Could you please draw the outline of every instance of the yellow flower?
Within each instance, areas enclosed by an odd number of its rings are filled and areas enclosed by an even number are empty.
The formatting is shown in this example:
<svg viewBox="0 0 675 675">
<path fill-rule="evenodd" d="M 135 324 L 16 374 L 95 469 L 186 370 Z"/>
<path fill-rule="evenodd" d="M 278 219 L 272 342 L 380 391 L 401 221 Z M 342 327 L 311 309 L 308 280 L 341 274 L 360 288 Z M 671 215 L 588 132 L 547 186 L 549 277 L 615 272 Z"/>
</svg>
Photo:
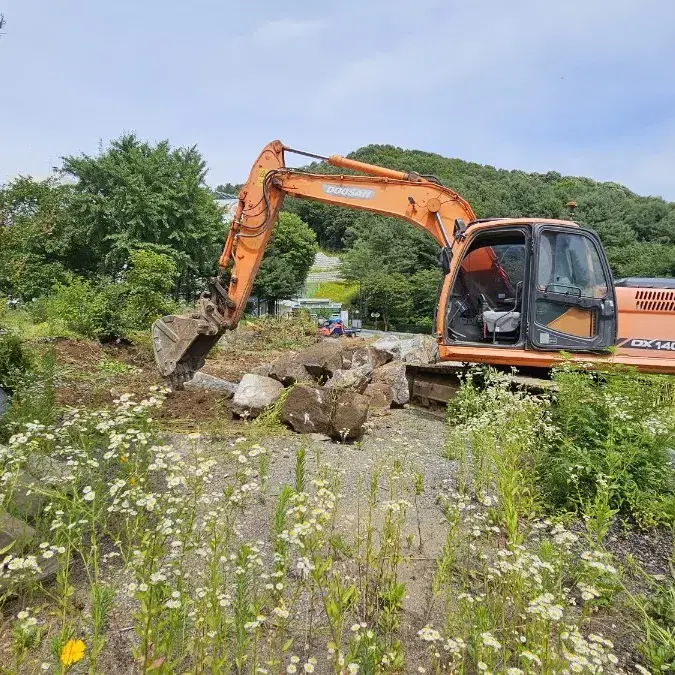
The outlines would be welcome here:
<svg viewBox="0 0 675 675">
<path fill-rule="evenodd" d="M 61 663 L 65 666 L 69 666 L 79 661 L 84 657 L 85 647 L 85 643 L 81 640 L 70 640 L 66 643 L 61 652 L 60 659 Z"/>
</svg>

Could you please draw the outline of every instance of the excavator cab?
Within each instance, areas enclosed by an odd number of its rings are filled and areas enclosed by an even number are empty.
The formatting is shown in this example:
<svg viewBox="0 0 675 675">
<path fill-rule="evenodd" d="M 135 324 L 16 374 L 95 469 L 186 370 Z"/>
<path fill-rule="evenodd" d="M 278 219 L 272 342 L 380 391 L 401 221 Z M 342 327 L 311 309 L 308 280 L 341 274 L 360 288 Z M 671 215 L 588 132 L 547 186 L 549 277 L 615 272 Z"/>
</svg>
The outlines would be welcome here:
<svg viewBox="0 0 675 675">
<path fill-rule="evenodd" d="M 602 351 L 615 344 L 616 328 L 616 305 L 610 270 L 599 241 L 593 233 L 570 223 L 568 227 L 557 223 L 503 224 L 493 222 L 476 228 L 462 247 L 460 261 L 452 278 L 446 313 L 446 340 L 451 344 L 456 343 L 549 350 Z"/>
</svg>

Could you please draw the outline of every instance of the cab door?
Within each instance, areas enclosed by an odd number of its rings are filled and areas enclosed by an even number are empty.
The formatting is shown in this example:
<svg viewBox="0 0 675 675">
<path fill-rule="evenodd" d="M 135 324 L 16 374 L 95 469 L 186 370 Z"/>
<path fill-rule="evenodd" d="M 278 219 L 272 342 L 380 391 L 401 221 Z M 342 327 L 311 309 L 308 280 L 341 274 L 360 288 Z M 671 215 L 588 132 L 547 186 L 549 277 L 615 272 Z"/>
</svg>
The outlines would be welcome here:
<svg viewBox="0 0 675 675">
<path fill-rule="evenodd" d="M 534 229 L 535 261 L 528 327 L 529 342 L 536 350 L 603 351 L 615 344 L 617 328 L 616 301 L 610 269 L 599 240 L 596 235 L 584 229 L 540 226 Z"/>
</svg>

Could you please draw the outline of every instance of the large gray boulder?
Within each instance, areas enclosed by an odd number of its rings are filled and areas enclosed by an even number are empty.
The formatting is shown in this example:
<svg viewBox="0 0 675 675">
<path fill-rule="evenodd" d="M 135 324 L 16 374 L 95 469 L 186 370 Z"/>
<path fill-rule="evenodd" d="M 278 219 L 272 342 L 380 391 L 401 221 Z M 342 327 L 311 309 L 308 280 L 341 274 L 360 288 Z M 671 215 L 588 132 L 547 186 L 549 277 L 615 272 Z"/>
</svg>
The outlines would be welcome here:
<svg viewBox="0 0 675 675">
<path fill-rule="evenodd" d="M 437 340 L 429 335 L 415 335 L 414 337 L 401 341 L 400 346 L 400 359 L 406 363 L 426 365 L 436 363 L 439 359 L 439 352 Z"/>
<path fill-rule="evenodd" d="M 357 438 L 363 434 L 363 426 L 367 420 L 369 399 L 353 391 L 343 392 L 300 383 L 291 390 L 282 407 L 282 419 L 299 433 L 325 434 L 336 440 L 348 440 Z"/>
<path fill-rule="evenodd" d="M 391 361 L 393 357 L 390 350 L 386 349 L 381 349 L 370 344 L 355 351 L 352 358 L 352 367 L 356 367 L 368 364 L 374 369 L 379 367 Z"/>
<path fill-rule="evenodd" d="M 199 371 L 194 374 L 191 380 L 185 382 L 183 386 L 186 391 L 215 391 L 223 394 L 228 398 L 234 396 L 239 384 L 229 382 L 217 377 Z"/>
<path fill-rule="evenodd" d="M 332 391 L 306 384 L 299 384 L 291 389 L 283 405 L 281 415 L 283 421 L 288 424 L 298 433 L 314 433 L 330 435 L 331 427 Z"/>
<path fill-rule="evenodd" d="M 331 377 L 336 370 L 341 370 L 343 365 L 342 353 L 343 349 L 342 345 L 338 339 L 331 338 L 327 338 L 298 354 L 299 361 L 305 368 L 310 375 L 319 381 L 323 381 Z"/>
<path fill-rule="evenodd" d="M 280 396 L 284 388 L 282 384 L 276 380 L 268 377 L 252 374 L 245 374 L 239 384 L 232 400 L 231 408 L 234 413 L 240 416 L 257 417 L 266 408 L 275 403 Z"/>
<path fill-rule="evenodd" d="M 350 390 L 359 393 L 363 392 L 372 378 L 373 368 L 369 362 L 348 370 L 336 370 L 328 381 L 324 385 L 326 389 L 331 389 L 335 391 L 346 391 Z"/>
<path fill-rule="evenodd" d="M 261 375 L 269 377 L 273 364 L 271 363 L 264 363 L 252 369 L 251 372 L 254 374 Z"/>
<path fill-rule="evenodd" d="M 290 386 L 299 382 L 306 382 L 311 380 L 312 378 L 303 364 L 301 359 L 301 355 L 293 352 L 290 352 L 280 357 L 269 366 L 267 375 L 272 378 L 280 382 L 285 386 Z"/>
<path fill-rule="evenodd" d="M 389 361 L 400 358 L 401 350 L 401 340 L 399 337 L 392 335 L 385 335 L 370 345 L 372 348 L 385 353 L 389 356 Z"/>
<path fill-rule="evenodd" d="M 11 553 L 15 555 L 19 554 L 33 539 L 35 535 L 35 530 L 24 521 L 14 517 L 2 509 L 0 509 L 0 551 L 11 545 Z"/>
<path fill-rule="evenodd" d="M 374 370 L 373 375 L 373 383 L 382 383 L 388 385 L 391 389 L 392 403 L 400 406 L 408 403 L 410 398 L 408 381 L 406 375 L 406 365 L 398 361 L 393 361 Z"/>
</svg>

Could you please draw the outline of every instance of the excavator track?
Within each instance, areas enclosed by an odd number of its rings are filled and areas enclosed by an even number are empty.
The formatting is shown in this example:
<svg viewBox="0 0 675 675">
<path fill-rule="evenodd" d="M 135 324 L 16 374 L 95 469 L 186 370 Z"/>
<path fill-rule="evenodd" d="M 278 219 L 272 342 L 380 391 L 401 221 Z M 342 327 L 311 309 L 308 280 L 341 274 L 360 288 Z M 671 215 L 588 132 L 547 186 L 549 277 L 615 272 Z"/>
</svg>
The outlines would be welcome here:
<svg viewBox="0 0 675 675">
<path fill-rule="evenodd" d="M 469 368 L 470 364 L 450 361 L 426 365 L 407 364 L 406 369 L 411 401 L 420 406 L 430 408 L 444 408 L 449 400 L 456 395 L 461 383 L 462 376 Z M 553 382 L 540 374 L 536 375 L 507 373 L 514 387 L 522 388 L 533 394 L 542 394 L 552 391 Z"/>
</svg>

